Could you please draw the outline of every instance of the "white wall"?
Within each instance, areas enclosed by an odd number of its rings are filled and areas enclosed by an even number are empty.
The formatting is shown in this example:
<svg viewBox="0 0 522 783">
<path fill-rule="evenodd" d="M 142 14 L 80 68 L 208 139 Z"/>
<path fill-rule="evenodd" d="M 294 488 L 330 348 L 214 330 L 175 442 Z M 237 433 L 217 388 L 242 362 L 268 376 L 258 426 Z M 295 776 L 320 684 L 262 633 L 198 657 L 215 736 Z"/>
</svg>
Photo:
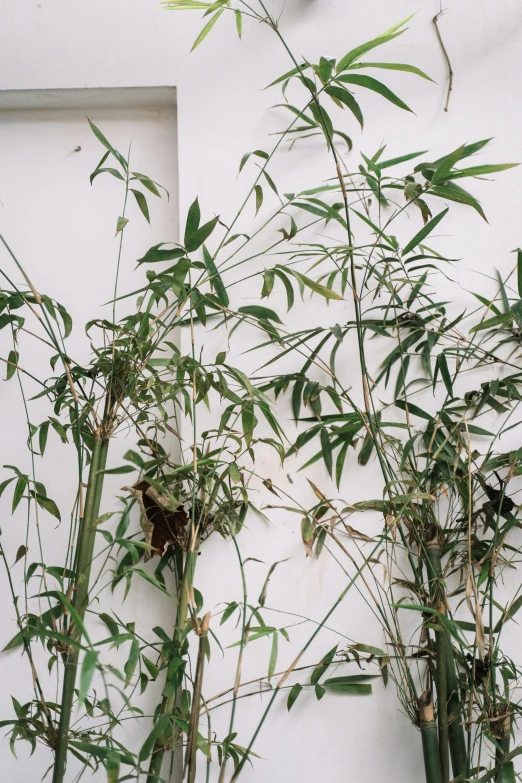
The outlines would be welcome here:
<svg viewBox="0 0 522 783">
<path fill-rule="evenodd" d="M 189 48 L 201 26 L 196 15 L 167 13 L 142 0 L 17 0 L 1 0 L 0 89 L 158 85 L 175 85 L 178 91 L 179 185 L 181 219 L 197 194 L 205 214 L 220 213 L 224 222 L 234 213 L 247 180 L 235 178 L 242 152 L 267 147 L 267 134 L 282 127 L 282 114 L 267 111 L 279 96 L 261 88 L 291 66 L 275 37 L 262 26 L 246 24 L 242 43 L 238 42 L 232 22 L 223 18 L 202 47 L 189 57 Z M 495 135 L 487 161 L 522 161 L 520 78 L 522 63 L 522 9 L 517 1 L 459 0 L 439 19 L 455 74 L 449 113 L 444 113 L 446 69 L 431 20 L 439 8 L 438 0 L 425 0 L 408 33 L 382 50 L 379 58 L 415 63 L 439 82 L 433 85 L 405 75 L 391 75 L 386 79 L 415 111 L 416 116 L 386 108 L 376 98 L 364 100 L 367 128 L 361 143 L 362 151 L 372 153 L 385 141 L 391 155 L 431 148 L 437 156 L 469 141 Z M 275 708 L 255 748 L 262 758 L 243 774 L 245 780 L 355 781 L 361 779 L 407 783 L 422 780 L 419 736 L 400 713 L 393 688 L 376 687 L 377 695 L 367 699 L 330 697 L 316 703 L 312 696 L 302 699 L 288 716 L 283 702 Z M 347 5 L 346 0 L 289 0 L 269 4 L 281 16 L 280 25 L 295 53 L 311 59 L 324 55 L 339 55 L 417 10 L 415 0 L 368 0 Z M 243 554 L 269 562 L 290 557 L 273 575 L 269 604 L 319 620 L 345 584 L 345 577 L 331 560 L 304 561 L 297 518 L 273 513 L 271 528 L 253 518 L 242 540 Z M 521 244 L 519 218 L 522 207 L 519 172 L 514 169 L 496 183 L 476 183 L 473 191 L 482 197 L 490 225 L 458 208 L 446 224 L 438 247 L 461 261 L 461 267 L 489 275 L 496 266 L 507 270 L 514 260 L 509 251 Z M 232 547 L 215 539 L 200 558 L 198 585 L 210 606 L 239 596 L 239 582 Z M 344 633 L 350 640 L 381 644 L 380 630 L 370 621 L 362 600 L 353 594 L 329 621 L 334 631 L 324 633 L 308 658 L 313 661 Z M 276 172 L 284 190 L 294 190 L 331 175 L 319 144 L 309 144 L 287 159 L 283 156 Z M 22 750 L 17 764 L 3 745 L 3 757 L 9 781 L 33 781 L 49 756 L 42 753 L 30 767 Z M 341 492 L 351 502 L 370 496 L 378 473 L 354 467 Z M 208 696 L 231 685 L 234 659 L 228 652 L 222 664 L 215 655 L 206 686 Z M 238 741 L 245 745 L 264 705 L 261 697 L 254 697 L 241 705 Z M 245 675 L 259 676 L 267 664 L 268 651 L 252 651 Z M 13 675 L 19 660 L 10 655 L 5 677 L 3 705 L 19 684 Z M 288 466 L 303 503 L 312 503 L 311 492 L 296 474 L 299 462 Z M 257 596 L 264 576 L 264 567 L 251 564 L 251 596 Z M 348 318 L 349 306 L 342 303 L 324 313 L 324 320 Z M 0 226 L 15 243 L 19 228 L 13 227 L 0 206 Z M 44 268 L 54 263 L 51 234 L 40 251 Z M 293 652 L 310 629 L 300 625 L 291 632 Z M 277 465 L 266 461 L 258 469 L 284 482 Z M 242 288 L 237 303 L 257 297 L 260 285 L 252 291 Z M 488 291 L 488 279 L 477 275 L 475 291 Z M 326 487 L 326 474 L 320 466 L 314 479 Z M 307 323 L 307 311 L 303 308 L 292 323 Z M 281 665 L 291 662 L 290 650 L 281 652 Z M 226 713 L 215 725 L 224 734 Z M 59 211 L 60 193 L 54 196 Z M 23 180 L 32 174 L 23 169 Z"/>
</svg>

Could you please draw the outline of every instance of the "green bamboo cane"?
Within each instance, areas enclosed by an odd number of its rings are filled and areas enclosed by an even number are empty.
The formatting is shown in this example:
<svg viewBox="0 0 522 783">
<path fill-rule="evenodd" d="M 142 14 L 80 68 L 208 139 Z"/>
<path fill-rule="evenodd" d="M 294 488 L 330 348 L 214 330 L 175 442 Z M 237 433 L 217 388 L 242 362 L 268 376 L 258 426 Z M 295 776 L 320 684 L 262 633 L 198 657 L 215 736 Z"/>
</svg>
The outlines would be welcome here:
<svg viewBox="0 0 522 783">
<path fill-rule="evenodd" d="M 450 637 L 446 633 L 446 669 L 448 708 L 448 725 L 449 743 L 453 775 L 454 779 L 460 775 L 466 776 L 467 771 L 467 749 L 463 721 L 463 705 L 460 692 L 460 685 L 456 671 L 455 659 Z"/>
<path fill-rule="evenodd" d="M 502 765 L 495 779 L 495 783 L 515 783 L 514 763 L 510 761 L 503 763 L 503 759 L 505 754 L 509 753 L 510 746 L 511 718 L 509 714 L 507 714 L 501 724 L 500 728 L 502 732 L 502 736 L 495 738 L 497 743 L 496 756 L 496 763 Z"/>
<path fill-rule="evenodd" d="M 207 638 L 211 614 L 209 611 L 204 617 L 199 630 L 199 640 L 198 655 L 195 680 L 194 684 L 191 716 L 189 734 L 187 744 L 187 752 L 185 765 L 188 770 L 187 783 L 195 783 L 196 769 L 197 743 L 197 739 L 199 723 L 201 695 L 203 678 L 205 657 L 207 650 Z"/>
<path fill-rule="evenodd" d="M 437 693 L 437 707 L 438 739 L 440 762 L 442 777 L 442 783 L 449 783 L 449 738 L 448 715 L 447 660 L 448 646 L 447 636 L 445 628 L 441 627 L 435 631 L 436 674 L 435 678 Z M 441 583 L 442 572 L 441 561 L 441 548 L 438 536 L 427 543 L 425 548 L 430 586 L 430 592 L 437 611 L 442 614 L 445 610 L 444 592 Z"/>
<path fill-rule="evenodd" d="M 99 512 L 103 483 L 103 472 L 107 457 L 108 441 L 103 441 L 98 430 L 95 439 L 92 454 L 83 516 L 80 520 L 76 550 L 75 582 L 72 598 L 72 604 L 82 619 L 85 613 L 89 591 L 89 581 L 93 555 L 96 527 L 95 523 Z M 67 655 L 63 684 L 59 725 L 55 751 L 55 762 L 53 772 L 53 783 L 63 783 L 66 768 L 69 739 L 69 732 L 79 658 L 79 647 L 71 646 Z M 72 623 L 70 634 L 72 640 L 77 641 L 81 638 L 81 630 Z"/>
<path fill-rule="evenodd" d="M 178 597 L 178 604 L 176 614 L 176 624 L 173 638 L 174 644 L 174 650 L 171 660 L 180 654 L 181 647 L 189 610 L 189 603 L 198 551 L 197 547 L 187 553 L 184 570 Z M 147 777 L 147 783 L 156 783 L 160 778 L 166 747 L 169 739 L 162 735 L 156 741 L 153 749 Z M 170 684 L 175 679 L 177 670 L 170 672 L 170 661 L 167 670 L 167 678 L 164 693 L 158 714 L 158 720 L 161 716 L 173 714 L 176 704 L 177 691 L 172 691 Z"/>
<path fill-rule="evenodd" d="M 443 779 L 440 760 L 437 730 L 437 725 L 434 718 L 434 710 L 431 691 L 428 689 L 419 700 L 419 708 L 420 728 L 422 741 L 426 783 L 442 783 Z"/>
</svg>

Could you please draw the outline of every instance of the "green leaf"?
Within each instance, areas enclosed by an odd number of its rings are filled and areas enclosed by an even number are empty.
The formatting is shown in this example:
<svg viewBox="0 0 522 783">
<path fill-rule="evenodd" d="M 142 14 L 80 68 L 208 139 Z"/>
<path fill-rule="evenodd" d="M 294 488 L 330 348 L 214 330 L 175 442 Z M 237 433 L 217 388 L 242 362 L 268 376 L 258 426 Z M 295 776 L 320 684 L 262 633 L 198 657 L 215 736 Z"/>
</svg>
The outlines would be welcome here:
<svg viewBox="0 0 522 783">
<path fill-rule="evenodd" d="M 452 169 L 459 160 L 461 159 L 464 152 L 465 145 L 462 145 L 454 151 L 440 159 L 436 168 L 432 176 L 431 181 L 434 185 L 447 179 Z"/>
<path fill-rule="evenodd" d="M 144 742 L 139 753 L 139 761 L 143 762 L 151 755 L 156 739 L 162 734 L 163 734 L 168 727 L 169 723 L 169 717 L 165 715 L 161 715 L 156 722 L 152 730 Z"/>
<path fill-rule="evenodd" d="M 340 73 L 348 68 L 353 63 L 369 51 L 392 40 L 402 34 L 404 31 L 387 34 L 389 35 L 384 34 L 373 39 L 349 51 L 339 62 L 336 67 L 336 72 Z"/>
<path fill-rule="evenodd" d="M 370 679 L 374 679 L 374 675 L 366 675 L 356 676 L 336 677 L 325 680 L 323 684 L 325 688 L 327 688 L 332 691 L 354 695 L 368 695 L 372 693 L 372 686 L 361 681 L 363 680 Z"/>
<path fill-rule="evenodd" d="M 229 298 L 221 277 L 212 257 L 207 249 L 205 245 L 203 245 L 203 259 L 209 275 L 210 284 L 220 302 L 224 307 L 228 308 L 229 304 Z"/>
<path fill-rule="evenodd" d="M 508 608 L 503 614 L 499 620 L 494 628 L 494 633 L 498 633 L 503 625 L 507 622 L 512 619 L 522 606 L 522 596 L 519 596 Z"/>
<path fill-rule="evenodd" d="M 337 456 L 335 473 L 336 483 L 337 489 L 339 489 L 340 484 L 344 467 L 346 456 L 350 445 L 350 441 L 346 441 L 341 448 Z"/>
<path fill-rule="evenodd" d="M 96 169 L 90 176 L 90 182 L 91 186 L 96 177 L 100 174 L 104 173 L 108 173 L 116 178 L 120 180 L 125 181 L 125 179 L 120 172 L 113 168 L 107 167 L 102 167 Z"/>
<path fill-rule="evenodd" d="M 109 469 L 103 471 L 99 471 L 99 474 L 108 475 L 118 475 L 134 472 L 137 468 L 129 465 L 125 465 L 127 466 L 122 466 L 117 468 Z"/>
<path fill-rule="evenodd" d="M 324 462 L 328 472 L 330 476 L 332 476 L 333 464 L 332 452 L 332 448 L 328 431 L 324 426 L 320 433 L 320 440 L 322 453 Z"/>
<path fill-rule="evenodd" d="M 18 548 L 15 560 L 15 564 L 19 562 L 26 554 L 28 550 L 26 546 L 22 545 Z"/>
<path fill-rule="evenodd" d="M 164 262 L 181 258 L 184 254 L 184 250 L 178 247 L 169 249 L 161 249 L 165 243 L 161 243 L 149 249 L 143 257 L 137 260 L 137 265 L 144 263 L 153 263 Z"/>
<path fill-rule="evenodd" d="M 112 146 L 103 134 L 91 120 L 87 117 L 90 128 L 96 137 L 100 142 L 118 161 L 122 165 L 125 170 L 127 170 L 128 166 L 126 159 Z"/>
<path fill-rule="evenodd" d="M 410 414 L 418 416 L 429 421 L 433 419 L 429 414 L 419 407 L 409 402 L 406 403 L 404 400 L 396 400 L 395 405 L 402 410 L 406 411 Z"/>
<path fill-rule="evenodd" d="M 448 212 L 448 208 L 446 208 L 426 224 L 410 241 L 402 251 L 402 256 L 406 255 L 410 252 L 426 238 L 441 221 Z"/>
<path fill-rule="evenodd" d="M 24 476 L 20 475 L 17 480 L 14 491 L 12 503 L 12 512 L 14 512 L 19 504 L 24 494 L 25 490 L 27 486 L 27 480 Z"/>
<path fill-rule="evenodd" d="M 279 317 L 272 309 L 259 305 L 246 305 L 238 308 L 238 312 L 258 319 L 271 320 L 277 323 L 283 323 Z"/>
<path fill-rule="evenodd" d="M 242 157 L 239 168 L 239 172 L 241 172 L 244 166 L 248 160 L 252 155 L 259 157 L 267 161 L 270 157 L 268 153 L 262 150 L 254 150 L 256 151 L 245 153 Z"/>
<path fill-rule="evenodd" d="M 130 221 L 126 217 L 120 216 L 119 218 L 118 216 L 116 231 L 116 235 L 122 231 Z"/>
<path fill-rule="evenodd" d="M 408 161 L 426 153 L 428 151 L 421 151 L 413 153 L 390 159 L 383 161 L 379 161 L 378 165 L 381 170 Z"/>
<path fill-rule="evenodd" d="M 351 84 L 371 90 L 377 93 L 393 104 L 402 109 L 411 112 L 410 108 L 394 93 L 385 85 L 372 77 L 360 74 L 345 74 L 338 77 L 338 81 L 345 83 Z"/>
<path fill-rule="evenodd" d="M 321 295 L 327 299 L 342 300 L 343 297 L 331 289 L 311 279 L 303 274 L 288 270 L 299 280 L 306 286 L 315 292 Z"/>
<path fill-rule="evenodd" d="M 311 67 L 309 63 L 302 63 L 302 64 L 292 69 L 276 79 L 267 86 L 267 88 L 274 86 L 301 73 L 303 71 Z"/>
<path fill-rule="evenodd" d="M 471 333 L 486 329 L 492 328 L 496 326 L 503 325 L 511 323 L 513 316 L 511 312 L 507 312 L 509 313 L 504 313 L 485 320 L 471 328 L 469 331 Z"/>
<path fill-rule="evenodd" d="M 352 64 L 349 69 L 375 68 L 400 71 L 411 73 L 420 76 L 420 77 L 432 82 L 434 81 L 420 69 L 414 66 L 406 64 L 393 63 L 362 62 L 364 63 Z"/>
<path fill-rule="evenodd" d="M 259 211 L 262 205 L 263 201 L 263 190 L 261 186 L 256 184 L 254 188 L 255 192 L 256 216 Z"/>
<path fill-rule="evenodd" d="M 156 183 L 147 176 L 135 171 L 132 172 L 133 178 L 139 181 L 146 188 L 156 196 L 160 198 L 162 197 L 159 191 Z M 162 188 L 166 193 L 169 198 L 169 192 Z"/>
<path fill-rule="evenodd" d="M 133 639 L 130 651 L 129 656 L 124 666 L 124 672 L 126 676 L 125 683 L 126 688 L 130 683 L 134 674 L 140 656 L 140 652 L 138 639 Z"/>
<path fill-rule="evenodd" d="M 329 147 L 334 134 L 333 124 L 327 112 L 323 106 L 314 102 L 310 103 L 310 110 L 314 118 L 324 132 Z"/>
<path fill-rule="evenodd" d="M 72 740 L 71 740 L 69 744 L 88 755 L 105 760 L 111 755 L 115 753 L 120 757 L 122 763 L 130 765 L 134 765 L 134 760 L 130 754 L 126 751 L 117 751 L 105 745 L 97 745 L 90 743 Z"/>
<path fill-rule="evenodd" d="M 200 33 L 196 39 L 191 49 L 192 52 L 205 38 L 216 23 L 219 18 L 223 12 L 224 9 L 219 9 L 216 13 L 210 20 Z"/>
<path fill-rule="evenodd" d="M 186 245 L 191 235 L 199 229 L 201 213 L 200 215 L 200 208 L 198 198 L 196 198 L 190 207 L 187 216 L 184 239 L 184 244 Z"/>
<path fill-rule="evenodd" d="M 364 123 L 363 115 L 359 105 L 353 95 L 344 88 L 337 86 L 330 86 L 325 88 L 325 91 L 329 96 L 345 105 L 354 115 L 358 121 L 362 130 Z"/>
<path fill-rule="evenodd" d="M 326 671 L 331 664 L 335 657 L 337 651 L 338 645 L 335 645 L 323 658 L 316 666 L 311 676 L 311 684 L 317 684 L 322 676 Z"/>
<path fill-rule="evenodd" d="M 107 757 L 105 764 L 105 768 L 107 772 L 107 783 L 118 783 L 120 770 L 121 759 L 119 755 L 115 752 L 110 752 Z"/>
<path fill-rule="evenodd" d="M 220 621 L 220 625 L 223 625 L 238 608 L 239 604 L 236 601 L 229 603 L 223 613 Z"/>
<path fill-rule="evenodd" d="M 6 376 L 6 380 L 10 380 L 16 372 L 19 359 L 19 353 L 14 350 L 9 351 L 8 359 Z"/>
<path fill-rule="evenodd" d="M 139 191 L 135 189 L 131 188 L 130 190 L 134 195 L 138 205 L 142 213 L 149 224 L 150 224 L 150 218 L 148 206 L 146 198 L 144 194 Z"/>
<path fill-rule="evenodd" d="M 426 193 L 426 195 L 434 196 L 473 207 L 485 221 L 486 217 L 480 203 L 468 192 L 451 182 L 445 182 L 444 185 L 431 186 Z"/>
<path fill-rule="evenodd" d="M 448 367 L 446 355 L 442 353 L 437 356 L 436 364 L 441 373 L 442 378 L 447 391 L 450 396 L 453 397 L 453 392 L 451 375 Z"/>
<path fill-rule="evenodd" d="M 448 179 L 454 179 L 479 176 L 496 173 L 507 170 L 520 165 L 519 163 L 510 163 L 508 164 L 500 164 L 484 165 L 472 167 L 466 169 L 462 169 L 456 172 L 452 172 Z"/>
<path fill-rule="evenodd" d="M 242 35 L 242 12 L 236 9 L 234 10 L 236 25 L 236 27 L 239 38 L 241 39 Z"/>
<path fill-rule="evenodd" d="M 218 221 L 218 217 L 216 217 L 199 227 L 194 233 L 193 232 L 185 243 L 186 252 L 193 252 L 201 246 L 212 233 Z"/>
<path fill-rule="evenodd" d="M 84 656 L 80 676 L 80 683 L 78 701 L 79 705 L 83 704 L 89 691 L 95 670 L 96 670 L 98 658 L 98 653 L 93 650 L 88 650 Z"/>
<path fill-rule="evenodd" d="M 277 631 L 275 631 L 272 636 L 272 643 L 268 669 L 268 678 L 271 678 L 275 673 L 278 655 L 278 637 L 279 635 Z"/>
<path fill-rule="evenodd" d="M 303 686 L 297 683 L 293 685 L 289 692 L 287 703 L 287 710 L 289 711 L 292 707 L 303 689 Z"/>
</svg>

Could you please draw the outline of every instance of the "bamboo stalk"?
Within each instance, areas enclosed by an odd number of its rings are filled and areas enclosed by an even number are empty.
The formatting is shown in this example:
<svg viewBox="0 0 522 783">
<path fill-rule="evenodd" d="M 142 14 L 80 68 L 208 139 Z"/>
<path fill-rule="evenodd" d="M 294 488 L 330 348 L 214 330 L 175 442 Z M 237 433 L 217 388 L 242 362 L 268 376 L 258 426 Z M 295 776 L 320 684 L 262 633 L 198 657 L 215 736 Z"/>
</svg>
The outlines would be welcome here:
<svg viewBox="0 0 522 783">
<path fill-rule="evenodd" d="M 498 746 L 496 750 L 496 763 L 502 765 L 495 779 L 495 783 L 515 783 L 514 763 L 510 761 L 503 763 L 503 757 L 509 752 L 510 746 L 511 718 L 508 713 L 505 718 L 501 723 L 502 736 L 495 738 Z"/>
<path fill-rule="evenodd" d="M 442 783 L 449 783 L 449 744 L 448 711 L 447 666 L 446 662 L 448 647 L 447 636 L 445 629 L 435 630 L 435 647 L 436 657 L 435 666 L 436 670 L 435 678 L 437 693 L 437 707 L 438 741 L 442 779 Z M 431 597 L 435 609 L 441 614 L 445 613 L 445 606 L 444 593 L 442 585 L 441 547 L 439 538 L 437 533 L 434 538 L 425 545 L 425 552 Z"/>
<path fill-rule="evenodd" d="M 460 775 L 465 776 L 467 772 L 467 747 L 464 730 L 463 717 L 463 704 L 460 692 L 459 681 L 457 676 L 453 649 L 450 638 L 446 634 L 446 668 L 448 707 L 448 723 L 449 743 L 453 775 L 454 779 Z"/>
<path fill-rule="evenodd" d="M 440 761 L 437 727 L 434 717 L 434 710 L 431 691 L 428 688 L 419 700 L 419 708 L 420 728 L 422 741 L 426 783 L 442 783 L 443 779 Z"/>
<path fill-rule="evenodd" d="M 108 441 L 102 442 L 99 430 L 96 434 L 93 448 L 83 517 L 80 521 L 76 551 L 75 583 L 71 603 L 83 620 L 89 593 L 89 582 L 95 538 L 95 521 L 99 513 L 103 484 L 103 473 L 99 472 L 101 464 L 106 465 Z M 55 760 L 52 783 L 63 783 L 67 761 L 70 725 L 78 665 L 79 647 L 71 646 L 67 655 L 63 683 L 59 726 L 55 750 Z M 81 637 L 81 630 L 71 622 L 70 635 L 71 639 L 78 642 Z"/>
<path fill-rule="evenodd" d="M 192 707 L 188 739 L 187 744 L 186 766 L 188 770 L 188 775 L 187 779 L 188 783 L 195 783 L 196 768 L 197 738 L 199 722 L 201 696 L 205 657 L 207 648 L 206 646 L 211 613 L 207 612 L 204 617 L 199 630 L 199 640 L 198 655 L 193 693 Z"/>
<path fill-rule="evenodd" d="M 180 655 L 184 631 L 188 615 L 191 591 L 197 557 L 197 549 L 187 552 L 183 574 L 178 597 L 178 604 L 176 614 L 176 622 L 173 639 L 174 643 L 174 648 L 171 660 Z M 153 750 L 146 783 L 155 783 L 159 780 L 168 739 L 163 735 L 156 740 Z M 158 718 L 163 715 L 171 715 L 175 709 L 179 688 L 175 692 L 163 696 L 158 714 Z M 164 691 L 168 689 L 169 682 L 176 676 L 177 669 L 170 676 L 167 666 L 167 678 Z M 174 747 L 176 744 L 176 737 L 174 737 Z"/>
<path fill-rule="evenodd" d="M 441 765 L 442 779 L 443 783 L 449 783 L 450 778 L 449 773 L 449 744 L 448 711 L 447 670 L 446 656 L 447 650 L 447 640 L 445 630 L 436 630 L 436 676 L 435 678 L 437 693 L 437 715 L 439 742 L 439 753 Z"/>
</svg>

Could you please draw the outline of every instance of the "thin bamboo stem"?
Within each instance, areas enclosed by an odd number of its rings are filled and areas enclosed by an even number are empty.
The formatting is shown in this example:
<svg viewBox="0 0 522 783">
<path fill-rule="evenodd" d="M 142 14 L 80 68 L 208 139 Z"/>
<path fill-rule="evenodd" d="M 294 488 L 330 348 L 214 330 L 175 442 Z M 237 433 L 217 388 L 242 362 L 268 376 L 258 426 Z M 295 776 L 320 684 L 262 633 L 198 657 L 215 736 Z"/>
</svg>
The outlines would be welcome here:
<svg viewBox="0 0 522 783">
<path fill-rule="evenodd" d="M 435 631 L 435 648 L 436 656 L 435 667 L 436 671 L 435 678 L 437 693 L 437 707 L 438 741 L 442 783 L 449 783 L 449 739 L 448 716 L 447 660 L 448 644 L 446 629 L 442 627 Z M 438 537 L 426 544 L 425 551 L 431 598 L 439 614 L 445 614 L 445 600 L 442 582 L 441 549 Z"/>
<path fill-rule="evenodd" d="M 184 569 L 178 596 L 178 602 L 176 614 L 176 622 L 173 639 L 174 643 L 174 648 L 171 661 L 181 654 L 181 647 L 189 610 L 190 598 L 193 582 L 195 565 L 197 558 L 197 548 L 187 552 Z M 147 777 L 147 783 L 156 783 L 160 778 L 166 747 L 168 743 L 166 736 L 162 735 L 156 741 L 153 749 Z M 167 670 L 167 678 L 162 699 L 158 713 L 158 718 L 163 715 L 171 715 L 175 709 L 179 688 L 171 692 L 169 685 L 176 676 L 177 669 L 170 674 L 168 665 Z M 173 744 L 176 753 L 176 742 L 177 736 L 174 736 Z"/>
<path fill-rule="evenodd" d="M 95 437 L 90 467 L 84 514 L 80 521 L 76 551 L 75 580 L 71 604 L 83 620 L 89 593 L 89 582 L 95 538 L 95 521 L 99 512 L 103 483 L 103 473 L 99 473 L 100 459 L 105 466 L 107 457 L 108 442 L 102 440 L 98 430 Z M 79 658 L 79 647 L 71 646 L 68 652 L 65 667 L 62 694 L 59 726 L 55 750 L 55 760 L 52 783 L 63 783 L 66 769 L 69 739 L 69 732 Z M 78 641 L 81 637 L 81 629 L 72 622 L 70 630 L 71 640 Z"/>
<path fill-rule="evenodd" d="M 193 693 L 192 707 L 189 734 L 187 744 L 186 766 L 188 771 L 187 779 L 188 783 L 195 783 L 196 770 L 197 738 L 199 722 L 201 696 L 205 657 L 207 649 L 207 643 L 208 631 L 211 615 L 209 611 L 204 617 L 199 632 L 199 640 L 198 655 Z"/>
</svg>

